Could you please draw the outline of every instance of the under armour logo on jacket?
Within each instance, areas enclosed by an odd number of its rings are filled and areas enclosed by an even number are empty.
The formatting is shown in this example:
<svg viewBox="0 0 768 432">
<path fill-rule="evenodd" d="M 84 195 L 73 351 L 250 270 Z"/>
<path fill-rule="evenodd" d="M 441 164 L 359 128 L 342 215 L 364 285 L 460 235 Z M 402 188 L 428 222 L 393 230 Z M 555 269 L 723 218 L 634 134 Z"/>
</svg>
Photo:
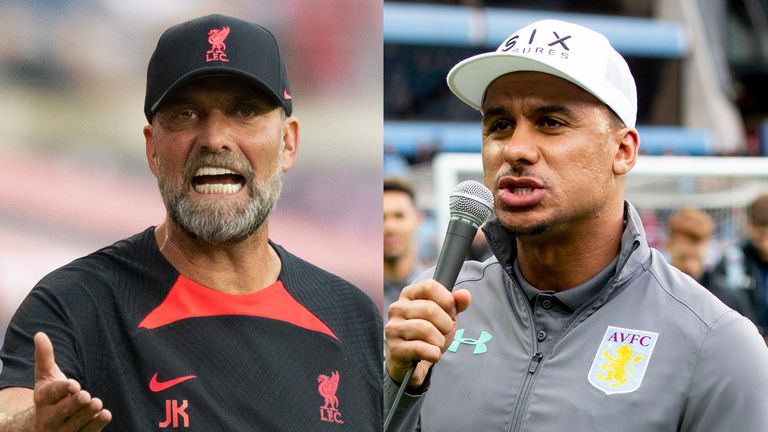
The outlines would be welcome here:
<svg viewBox="0 0 768 432">
<path fill-rule="evenodd" d="M 460 344 L 474 345 L 473 354 L 481 354 L 487 351 L 486 343 L 487 343 L 494 337 L 488 332 L 482 330 L 478 339 L 467 338 L 463 338 L 465 329 L 458 329 L 455 334 L 454 340 L 447 350 L 454 353 L 458 350 Z"/>
</svg>

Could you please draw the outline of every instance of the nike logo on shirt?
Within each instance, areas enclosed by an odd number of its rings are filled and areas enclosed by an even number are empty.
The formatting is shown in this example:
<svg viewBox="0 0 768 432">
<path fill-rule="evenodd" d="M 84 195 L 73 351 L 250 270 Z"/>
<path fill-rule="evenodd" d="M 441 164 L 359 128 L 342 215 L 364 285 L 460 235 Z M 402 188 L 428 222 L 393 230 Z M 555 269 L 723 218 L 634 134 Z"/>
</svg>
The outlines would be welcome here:
<svg viewBox="0 0 768 432">
<path fill-rule="evenodd" d="M 149 386 L 150 390 L 154 392 L 160 392 L 165 390 L 185 381 L 196 378 L 198 377 L 195 375 L 190 375 L 184 376 L 169 380 L 161 382 L 157 380 L 158 373 L 156 372 L 152 377 L 150 381 Z"/>
</svg>

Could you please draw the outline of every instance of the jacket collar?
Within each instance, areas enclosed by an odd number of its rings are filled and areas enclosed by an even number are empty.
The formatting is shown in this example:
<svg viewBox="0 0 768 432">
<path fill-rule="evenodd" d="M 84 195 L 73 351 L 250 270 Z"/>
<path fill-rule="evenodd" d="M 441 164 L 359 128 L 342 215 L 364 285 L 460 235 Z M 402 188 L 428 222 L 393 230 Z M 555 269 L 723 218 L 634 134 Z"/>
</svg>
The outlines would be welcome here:
<svg viewBox="0 0 768 432">
<path fill-rule="evenodd" d="M 625 228 L 622 236 L 618 262 L 617 262 L 615 283 L 633 274 L 644 267 L 650 253 L 650 249 L 647 244 L 646 235 L 640 217 L 633 205 L 625 200 L 624 207 L 624 214 Z M 502 226 L 494 214 L 482 228 L 491 249 L 495 257 L 503 266 L 507 273 L 511 277 L 517 253 L 515 236 Z"/>
</svg>

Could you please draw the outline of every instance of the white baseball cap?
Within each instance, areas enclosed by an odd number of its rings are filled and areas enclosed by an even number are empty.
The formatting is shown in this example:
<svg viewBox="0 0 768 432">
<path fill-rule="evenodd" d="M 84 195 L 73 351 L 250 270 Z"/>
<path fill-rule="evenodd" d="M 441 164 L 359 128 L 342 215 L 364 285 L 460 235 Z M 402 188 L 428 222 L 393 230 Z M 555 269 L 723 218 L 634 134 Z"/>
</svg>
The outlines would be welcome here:
<svg viewBox="0 0 768 432">
<path fill-rule="evenodd" d="M 522 71 L 532 71 L 550 74 L 567 80 L 582 88 L 607 105 L 629 127 L 635 127 L 637 110 L 637 95 L 635 81 L 625 60 L 611 45 L 605 36 L 585 27 L 562 21 L 549 19 L 535 22 L 519 30 L 506 39 L 495 52 L 480 54 L 463 60 L 452 68 L 447 77 L 448 86 L 458 98 L 474 108 L 480 110 L 488 86 L 497 78 L 508 73 Z"/>
</svg>

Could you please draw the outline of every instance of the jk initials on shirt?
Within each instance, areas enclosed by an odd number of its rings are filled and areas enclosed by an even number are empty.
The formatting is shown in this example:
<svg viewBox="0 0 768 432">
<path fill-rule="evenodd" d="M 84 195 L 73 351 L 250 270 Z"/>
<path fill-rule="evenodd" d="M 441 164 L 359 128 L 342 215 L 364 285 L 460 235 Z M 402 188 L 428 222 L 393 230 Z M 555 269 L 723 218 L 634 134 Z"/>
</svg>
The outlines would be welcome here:
<svg viewBox="0 0 768 432">
<path fill-rule="evenodd" d="M 189 417 L 185 410 L 188 408 L 188 400 L 183 400 L 180 406 L 178 400 L 166 400 L 166 419 L 159 423 L 159 427 L 164 428 L 171 426 L 174 428 L 178 428 L 180 423 L 179 418 L 183 420 L 183 427 L 189 427 Z"/>
<path fill-rule="evenodd" d="M 454 340 L 447 350 L 456 354 L 460 344 L 474 345 L 473 354 L 481 354 L 486 352 L 487 348 L 486 344 L 494 337 L 488 332 L 482 330 L 478 339 L 463 338 L 465 329 L 458 329 L 455 334 Z"/>
</svg>

